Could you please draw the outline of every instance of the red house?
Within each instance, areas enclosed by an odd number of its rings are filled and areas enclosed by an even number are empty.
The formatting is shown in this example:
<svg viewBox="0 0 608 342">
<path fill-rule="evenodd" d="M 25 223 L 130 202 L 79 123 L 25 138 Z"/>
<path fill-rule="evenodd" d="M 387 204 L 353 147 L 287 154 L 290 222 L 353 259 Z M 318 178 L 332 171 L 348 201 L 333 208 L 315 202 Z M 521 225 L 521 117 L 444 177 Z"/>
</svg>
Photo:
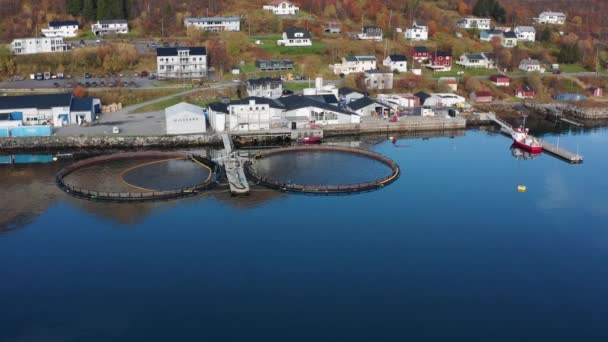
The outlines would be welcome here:
<svg viewBox="0 0 608 342">
<path fill-rule="evenodd" d="M 492 94 L 490 92 L 486 91 L 475 91 L 477 92 L 472 92 L 470 95 L 471 100 L 477 103 L 487 103 L 492 102 L 493 98 Z"/>
<path fill-rule="evenodd" d="M 493 75 L 491 76 L 490 77 L 490 81 L 495 85 L 500 87 L 501 86 L 509 86 L 510 84 L 510 79 L 508 76 L 502 75 Z"/>
<path fill-rule="evenodd" d="M 587 88 L 587 93 L 591 96 L 599 97 L 603 96 L 603 89 L 598 87 L 591 87 Z"/>
<path fill-rule="evenodd" d="M 515 96 L 518 98 L 524 99 L 529 98 L 534 98 L 536 94 L 534 89 L 530 86 L 526 84 L 526 85 L 523 86 L 516 89 Z"/>
<path fill-rule="evenodd" d="M 429 53 L 426 47 L 422 46 L 414 46 L 411 51 L 411 55 L 414 61 L 421 62 L 429 59 Z"/>
<path fill-rule="evenodd" d="M 439 51 L 429 54 L 429 64 L 427 64 L 427 67 L 435 71 L 450 71 L 452 64 L 452 56 L 451 52 Z"/>
</svg>

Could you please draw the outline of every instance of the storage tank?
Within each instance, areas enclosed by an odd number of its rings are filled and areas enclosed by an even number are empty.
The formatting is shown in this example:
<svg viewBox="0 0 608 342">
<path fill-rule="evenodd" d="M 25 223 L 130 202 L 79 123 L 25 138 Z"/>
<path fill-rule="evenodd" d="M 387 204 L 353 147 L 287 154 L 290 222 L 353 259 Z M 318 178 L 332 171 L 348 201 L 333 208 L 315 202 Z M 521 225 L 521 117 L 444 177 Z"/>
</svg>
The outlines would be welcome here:
<svg viewBox="0 0 608 342">
<path fill-rule="evenodd" d="M 323 84 L 323 78 L 321 77 L 317 77 L 315 80 L 315 87 L 318 91 L 322 90 Z"/>
</svg>

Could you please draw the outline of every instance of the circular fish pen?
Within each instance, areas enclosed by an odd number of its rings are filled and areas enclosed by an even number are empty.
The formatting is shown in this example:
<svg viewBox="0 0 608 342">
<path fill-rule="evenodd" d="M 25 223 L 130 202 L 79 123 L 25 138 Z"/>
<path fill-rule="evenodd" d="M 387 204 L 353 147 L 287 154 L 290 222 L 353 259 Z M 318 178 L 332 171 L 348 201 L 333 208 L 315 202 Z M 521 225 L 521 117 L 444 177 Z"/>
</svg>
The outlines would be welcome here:
<svg viewBox="0 0 608 342">
<path fill-rule="evenodd" d="M 390 159 L 376 153 L 360 149 L 338 146 L 316 145 L 318 146 L 295 146 L 264 151 L 256 154 L 244 167 L 248 178 L 257 184 L 273 189 L 286 192 L 307 194 L 330 195 L 351 194 L 376 190 L 383 188 L 398 179 L 400 175 L 400 167 Z M 272 170 L 285 169 L 288 174 L 302 170 L 314 176 L 321 175 L 331 169 L 336 178 L 347 182 L 344 184 L 327 184 L 327 179 L 322 177 L 308 177 L 307 181 L 292 181 L 284 177 L 273 174 Z M 344 172 L 351 169 L 353 165 L 362 162 L 369 162 L 381 166 L 384 170 L 371 176 L 362 172 L 350 177 L 346 177 Z M 281 156 L 290 156 L 295 155 L 301 161 L 291 166 L 285 163 L 271 166 L 267 165 L 259 166 L 263 161 Z M 348 156 L 352 159 L 348 164 L 336 158 L 338 156 Z M 330 162 L 319 157 L 325 154 L 332 155 Z M 313 164 L 321 165 L 321 169 L 315 172 Z M 342 170 L 337 164 L 347 165 Z M 365 168 L 359 166 L 359 170 L 365 170 Z M 374 168 L 369 166 L 368 170 Z"/>
<path fill-rule="evenodd" d="M 55 177 L 56 186 L 73 197 L 95 201 L 110 202 L 134 202 L 167 200 L 192 196 L 209 189 L 216 184 L 216 177 L 219 172 L 219 166 L 210 159 L 194 154 L 179 152 L 134 152 L 100 156 L 79 161 L 61 170 Z"/>
</svg>

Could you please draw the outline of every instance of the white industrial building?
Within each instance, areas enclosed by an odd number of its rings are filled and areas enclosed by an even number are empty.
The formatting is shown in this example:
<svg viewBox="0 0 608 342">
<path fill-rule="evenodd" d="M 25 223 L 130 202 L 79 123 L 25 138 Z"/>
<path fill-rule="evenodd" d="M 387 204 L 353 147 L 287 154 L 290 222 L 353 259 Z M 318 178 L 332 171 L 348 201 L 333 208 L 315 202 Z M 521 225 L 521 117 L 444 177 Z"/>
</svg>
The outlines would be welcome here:
<svg viewBox="0 0 608 342">
<path fill-rule="evenodd" d="M 424 25 L 417 24 L 415 20 L 412 26 L 407 28 L 405 32 L 405 40 L 420 41 L 424 41 L 428 40 L 428 26 Z"/>
<path fill-rule="evenodd" d="M 44 36 L 50 38 L 54 38 L 58 37 L 69 38 L 77 37 L 79 33 L 79 21 L 51 21 L 48 28 L 43 28 L 41 31 Z"/>
<path fill-rule="evenodd" d="M 128 23 L 127 20 L 121 19 L 116 19 L 114 20 L 99 20 L 95 23 L 91 25 L 91 29 L 94 35 L 99 36 L 115 34 L 127 34 L 129 31 Z"/>
<path fill-rule="evenodd" d="M 165 109 L 166 130 L 166 134 L 170 135 L 191 134 L 198 134 L 206 132 L 206 118 L 204 109 L 188 103 L 182 102 L 180 103 Z"/>
<path fill-rule="evenodd" d="M 192 18 L 188 18 L 184 19 L 184 25 L 186 28 L 190 27 L 194 27 L 206 31 L 216 32 L 227 31 L 235 32 L 240 31 L 240 17 L 234 16 L 229 17 L 214 17 Z"/>
<path fill-rule="evenodd" d="M 228 105 L 222 102 L 213 102 L 208 105 L 207 114 L 208 112 L 208 118 L 211 129 L 217 132 L 222 132 L 226 130 L 227 118 L 229 114 Z"/>
<path fill-rule="evenodd" d="M 276 100 L 258 97 L 249 97 L 243 99 L 231 102 L 228 106 L 229 115 L 228 122 L 229 131 L 242 131 L 261 130 L 273 128 L 273 125 L 281 123 L 281 115 L 285 107 Z"/>
<path fill-rule="evenodd" d="M 43 37 L 41 38 L 30 38 L 14 39 L 11 44 L 11 49 L 13 53 L 19 55 L 32 54 L 43 53 L 62 52 L 67 50 L 67 44 L 65 44 L 63 38 L 49 38 Z"/>
<path fill-rule="evenodd" d="M 429 97 L 425 99 L 423 105 L 427 107 L 452 107 L 466 104 L 466 100 L 464 97 L 451 93 L 431 93 Z"/>
<path fill-rule="evenodd" d="M 157 73 L 159 78 L 187 78 L 189 79 L 205 77 L 207 76 L 207 53 L 205 47 L 180 47 L 176 48 L 157 48 Z"/>
<path fill-rule="evenodd" d="M 282 0 L 275 0 L 268 4 L 264 5 L 262 9 L 270 11 L 276 15 L 293 15 L 298 14 L 299 8 L 292 3 L 288 1 Z"/>
<path fill-rule="evenodd" d="M 342 63 L 330 65 L 330 67 L 336 75 L 344 74 L 345 75 L 352 73 L 359 73 L 364 72 L 368 70 L 372 70 L 377 68 L 377 61 L 375 56 L 349 56 L 342 58 Z"/>
<path fill-rule="evenodd" d="M 35 125 L 45 125 L 62 126 L 70 124 L 81 124 L 85 122 L 92 122 L 96 113 L 99 112 L 100 102 L 98 99 L 90 98 L 74 98 L 72 94 L 69 93 L 65 94 L 52 94 L 9 96 L 4 96 L 0 97 L 0 114 L 9 114 L 12 121 L 20 121 L 24 126 Z"/>
</svg>

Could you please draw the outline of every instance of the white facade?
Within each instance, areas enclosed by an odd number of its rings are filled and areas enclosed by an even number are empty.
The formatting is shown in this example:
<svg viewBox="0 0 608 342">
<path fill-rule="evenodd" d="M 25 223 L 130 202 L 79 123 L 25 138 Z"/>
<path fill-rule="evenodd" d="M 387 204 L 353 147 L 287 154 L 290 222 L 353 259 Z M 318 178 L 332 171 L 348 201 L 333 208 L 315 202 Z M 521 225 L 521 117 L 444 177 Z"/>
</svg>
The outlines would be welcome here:
<svg viewBox="0 0 608 342">
<path fill-rule="evenodd" d="M 263 6 L 263 9 L 271 11 L 276 15 L 296 15 L 300 8 L 296 6 L 290 2 L 286 1 L 281 1 L 279 0 Z"/>
<path fill-rule="evenodd" d="M 345 124 L 360 123 L 361 117 L 356 114 L 350 114 L 342 113 L 336 106 L 336 110 L 330 110 L 326 108 L 317 107 L 312 105 L 310 106 L 291 110 L 287 110 L 283 112 L 281 120 L 285 122 L 296 122 L 296 128 L 300 128 L 307 125 L 312 121 L 318 125 Z"/>
<path fill-rule="evenodd" d="M 159 78 L 198 78 L 207 76 L 207 60 L 206 49 L 202 47 L 188 47 L 184 48 L 157 48 L 157 73 Z"/>
<path fill-rule="evenodd" d="M 268 129 L 273 128 L 273 123 L 277 123 L 281 121 L 281 116 L 282 110 L 271 106 L 266 102 L 260 102 L 252 98 L 248 98 L 246 103 L 236 102 L 228 105 L 229 115 L 228 123 L 230 131 L 244 131 Z"/>
<path fill-rule="evenodd" d="M 18 55 L 43 53 L 60 52 L 67 50 L 67 46 L 64 42 L 63 38 L 25 38 L 21 39 L 15 39 L 11 44 L 11 49 L 13 53 Z"/>
<path fill-rule="evenodd" d="M 458 21 L 457 26 L 461 28 L 468 29 L 472 29 L 489 30 L 490 28 L 491 23 L 491 19 L 487 18 L 483 18 L 467 17 L 468 18 L 463 18 Z"/>
<path fill-rule="evenodd" d="M 566 20 L 566 16 L 564 13 L 560 12 L 552 12 L 548 11 L 550 12 L 544 12 L 540 13 L 538 18 L 535 18 L 535 21 L 542 24 L 556 24 L 560 25 L 564 24 Z"/>
<path fill-rule="evenodd" d="M 536 39 L 536 31 L 534 27 L 532 26 L 517 26 L 514 31 L 517 35 L 517 39 L 521 41 L 527 41 L 534 42 Z"/>
<path fill-rule="evenodd" d="M 417 25 L 415 21 L 414 21 L 413 25 L 405 30 L 405 39 L 409 40 L 418 41 L 424 41 L 428 40 L 428 27 L 424 25 Z"/>
<path fill-rule="evenodd" d="M 285 32 L 283 32 L 282 39 L 277 41 L 277 45 L 290 47 L 295 46 L 312 46 L 311 36 L 309 32 L 305 30 L 298 30 L 290 29 Z"/>
<path fill-rule="evenodd" d="M 166 134 L 172 135 L 187 134 L 198 134 L 206 132 L 206 119 L 204 109 L 200 107 L 183 102 L 180 103 L 165 109 L 166 130 Z"/>
<path fill-rule="evenodd" d="M 496 67 L 495 59 L 491 56 L 489 56 L 485 53 L 473 53 L 471 54 L 463 54 L 456 63 L 456 64 L 466 68 L 481 68 L 492 69 Z"/>
<path fill-rule="evenodd" d="M 283 87 L 282 82 L 280 78 L 262 78 L 260 79 L 254 79 L 248 80 L 247 85 L 247 90 L 248 96 L 253 97 L 278 98 L 282 96 L 283 92 Z"/>
<path fill-rule="evenodd" d="M 54 38 L 58 37 L 69 38 L 77 37 L 79 29 L 79 23 L 76 21 L 58 21 L 56 22 L 50 22 L 49 27 L 41 30 L 43 35 L 48 38 Z"/>
<path fill-rule="evenodd" d="M 389 68 L 389 70 L 401 72 L 407 72 L 407 60 L 405 56 L 401 55 L 388 55 L 383 61 L 383 65 Z"/>
<path fill-rule="evenodd" d="M 452 93 L 430 93 L 431 96 L 424 101 L 424 106 L 437 107 L 452 107 L 465 104 L 467 100 L 463 97 Z"/>
<path fill-rule="evenodd" d="M 184 25 L 186 28 L 193 27 L 207 31 L 215 32 L 228 31 L 237 32 L 235 31 L 240 31 L 240 17 L 215 17 L 193 18 L 188 18 L 184 19 Z"/>
<path fill-rule="evenodd" d="M 519 69 L 528 72 L 532 72 L 536 71 L 541 72 L 541 73 L 545 71 L 545 69 L 541 67 L 541 63 L 538 60 L 529 58 L 521 61 L 519 65 Z"/>
<path fill-rule="evenodd" d="M 91 29 L 94 35 L 99 36 L 111 34 L 127 34 L 129 31 L 128 24 L 127 20 L 117 19 L 119 20 L 100 20 L 95 23 L 91 25 Z"/>
<path fill-rule="evenodd" d="M 372 70 L 377 68 L 377 62 L 375 56 L 351 56 L 342 58 L 342 63 L 330 65 L 330 67 L 336 75 L 344 74 L 344 75 L 352 73 L 360 73 L 368 70 Z"/>
<path fill-rule="evenodd" d="M 361 33 L 357 34 L 357 39 L 363 40 L 367 40 L 382 41 L 383 39 L 383 32 L 381 28 L 377 26 L 364 26 Z"/>
</svg>

